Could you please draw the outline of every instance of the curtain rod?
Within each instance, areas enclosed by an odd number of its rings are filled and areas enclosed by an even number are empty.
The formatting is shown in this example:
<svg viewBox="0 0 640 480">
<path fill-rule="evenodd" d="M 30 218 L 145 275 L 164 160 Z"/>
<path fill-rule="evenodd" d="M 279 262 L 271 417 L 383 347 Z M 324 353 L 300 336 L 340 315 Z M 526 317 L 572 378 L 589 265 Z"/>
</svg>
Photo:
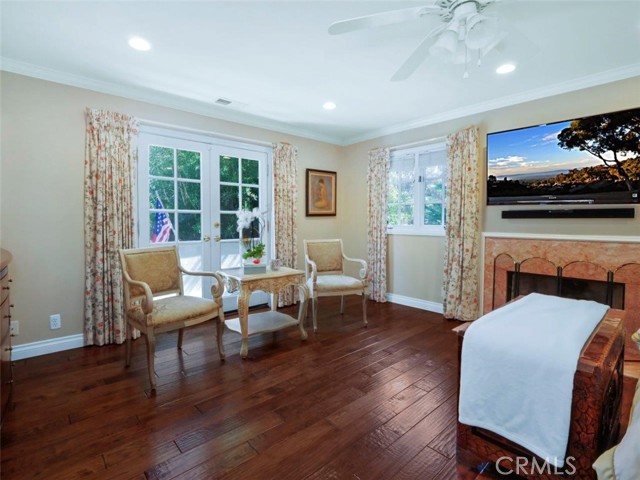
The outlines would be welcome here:
<svg viewBox="0 0 640 480">
<path fill-rule="evenodd" d="M 434 143 L 445 141 L 447 137 L 442 135 L 441 137 L 437 137 L 426 140 L 418 141 L 414 142 L 390 147 L 391 151 L 400 149 L 404 149 L 412 147 L 416 147 L 424 145 L 428 145 Z"/>
<path fill-rule="evenodd" d="M 270 142 L 258 140 L 232 135 L 187 127 L 161 122 L 138 118 L 139 125 L 166 128 L 191 133 L 199 134 L 220 139 L 237 141 L 254 145 L 272 147 L 274 142 Z"/>
</svg>

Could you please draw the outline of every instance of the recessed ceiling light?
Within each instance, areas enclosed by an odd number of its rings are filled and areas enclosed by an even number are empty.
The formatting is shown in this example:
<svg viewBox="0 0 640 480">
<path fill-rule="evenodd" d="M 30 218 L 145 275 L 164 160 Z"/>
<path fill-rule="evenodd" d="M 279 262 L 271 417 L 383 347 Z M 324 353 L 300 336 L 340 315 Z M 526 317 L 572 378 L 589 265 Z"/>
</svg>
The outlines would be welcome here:
<svg viewBox="0 0 640 480">
<path fill-rule="evenodd" d="M 323 104 L 323 108 L 326 110 L 332 110 L 336 108 L 336 104 L 334 102 L 328 101 Z"/>
<path fill-rule="evenodd" d="M 143 38 L 139 37 L 133 37 L 131 38 L 130 38 L 128 43 L 131 48 L 141 51 L 147 51 L 151 49 L 151 45 L 148 41 Z"/>
<path fill-rule="evenodd" d="M 513 72 L 516 68 L 516 65 L 511 63 L 507 63 L 500 66 L 496 69 L 496 73 L 501 74 L 505 74 Z"/>
</svg>

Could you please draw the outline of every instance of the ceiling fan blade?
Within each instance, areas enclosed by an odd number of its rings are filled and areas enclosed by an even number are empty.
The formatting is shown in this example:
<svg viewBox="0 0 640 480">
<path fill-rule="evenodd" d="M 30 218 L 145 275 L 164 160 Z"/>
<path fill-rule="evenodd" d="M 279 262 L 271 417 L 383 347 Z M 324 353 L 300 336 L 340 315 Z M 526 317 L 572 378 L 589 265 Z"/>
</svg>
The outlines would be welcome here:
<svg viewBox="0 0 640 480">
<path fill-rule="evenodd" d="M 341 34 L 364 29 L 405 22 L 417 19 L 427 14 L 438 13 L 442 11 L 441 7 L 433 5 L 427 5 L 425 6 L 408 8 L 384 12 L 350 19 L 336 22 L 329 26 L 328 32 L 333 35 Z"/>
<path fill-rule="evenodd" d="M 444 24 L 439 26 L 428 34 L 419 46 L 414 51 L 411 55 L 402 65 L 391 78 L 391 81 L 401 81 L 409 78 L 426 58 L 429 54 L 429 49 L 435 41 L 435 37 L 448 26 Z"/>
</svg>

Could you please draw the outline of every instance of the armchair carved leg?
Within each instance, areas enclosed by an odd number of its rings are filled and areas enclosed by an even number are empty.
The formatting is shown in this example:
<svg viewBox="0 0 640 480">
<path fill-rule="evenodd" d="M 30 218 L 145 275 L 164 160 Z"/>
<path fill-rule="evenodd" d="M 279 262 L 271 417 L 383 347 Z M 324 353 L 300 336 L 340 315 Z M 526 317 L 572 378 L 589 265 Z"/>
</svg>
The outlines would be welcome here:
<svg viewBox="0 0 640 480">
<path fill-rule="evenodd" d="M 367 308 L 366 295 L 364 291 L 362 294 L 363 314 L 363 322 L 365 327 L 369 326 L 368 325 L 367 316 Z"/>
<path fill-rule="evenodd" d="M 300 285 L 299 289 L 301 293 L 300 303 L 298 315 L 298 325 L 301 337 L 302 340 L 306 340 L 308 337 L 307 333 L 304 327 L 304 320 L 307 314 L 307 310 L 308 306 L 310 293 L 308 288 L 304 285 Z"/>
<path fill-rule="evenodd" d="M 314 333 L 317 333 L 317 309 L 318 297 L 314 296 L 312 300 L 312 315 L 313 327 Z"/>
<path fill-rule="evenodd" d="M 145 337 L 147 349 L 147 355 L 148 371 L 151 388 L 151 390 L 155 390 L 156 388 L 155 371 L 154 366 L 155 352 L 156 342 L 155 335 L 152 328 L 147 330 Z"/>
<path fill-rule="evenodd" d="M 131 337 L 133 333 L 131 325 L 125 322 L 125 333 L 126 337 L 125 344 L 125 363 L 126 367 L 129 367 L 131 362 L 131 357 L 132 341 Z"/>
<path fill-rule="evenodd" d="M 343 315 L 344 315 L 344 295 L 341 295 L 341 301 L 340 314 Z"/>
<path fill-rule="evenodd" d="M 224 317 L 221 315 L 217 320 L 216 324 L 217 330 L 217 341 L 219 353 L 221 361 L 225 361 L 225 355 L 223 342 L 224 322 Z"/>
<path fill-rule="evenodd" d="M 183 341 L 183 335 L 184 329 L 180 328 L 178 332 L 178 337 L 177 348 L 181 350 L 182 349 Z"/>
</svg>

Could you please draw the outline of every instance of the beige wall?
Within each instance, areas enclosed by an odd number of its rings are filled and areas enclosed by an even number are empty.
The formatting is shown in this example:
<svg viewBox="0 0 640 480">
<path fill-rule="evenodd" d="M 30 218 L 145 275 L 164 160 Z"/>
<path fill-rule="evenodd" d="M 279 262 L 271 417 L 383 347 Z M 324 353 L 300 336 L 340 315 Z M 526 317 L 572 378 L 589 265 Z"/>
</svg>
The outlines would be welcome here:
<svg viewBox="0 0 640 480">
<path fill-rule="evenodd" d="M 299 200 L 298 204 L 299 252 L 302 252 L 302 238 L 339 237 L 341 222 L 347 213 L 346 202 L 339 202 L 338 217 L 305 218 L 304 201 L 304 180 L 306 167 L 338 171 L 344 150 L 337 146 L 280 133 L 233 123 L 113 96 L 3 72 L 1 77 L 2 113 L 1 152 L 1 245 L 12 252 L 14 260 L 11 270 L 14 281 L 12 287 L 13 319 L 20 321 L 20 335 L 13 340 L 15 345 L 82 333 L 84 277 L 83 216 L 83 168 L 85 141 L 85 124 L 84 109 L 88 107 L 113 110 L 149 120 L 268 142 L 287 141 L 299 148 L 298 178 Z M 49 314 L 62 313 L 62 330 L 49 330 Z M 338 178 L 339 199 L 347 197 L 347 183 Z"/>
<path fill-rule="evenodd" d="M 346 242 L 357 247 L 356 255 L 366 255 L 366 243 L 358 240 L 366 237 L 367 192 L 365 180 L 355 181 L 355 179 L 366 179 L 368 158 L 367 153 L 371 148 L 383 146 L 391 147 L 440 137 L 473 124 L 479 126 L 481 142 L 480 168 L 482 172 L 481 177 L 486 179 L 485 164 L 486 133 L 569 119 L 577 117 L 640 106 L 640 76 L 631 79 L 500 109 L 379 138 L 347 147 L 342 175 L 354 180 L 351 187 L 341 199 L 342 203 L 348 203 L 350 207 L 350 217 L 343 217 L 342 232 Z M 391 236 L 389 241 L 388 280 L 389 292 L 441 304 L 443 237 L 407 236 Z M 640 235 L 640 219 L 561 219 L 501 220 L 501 212 L 505 207 L 482 207 L 482 232 L 503 232 L 590 235 Z M 485 185 L 483 181 L 483 203 Z"/>
<path fill-rule="evenodd" d="M 83 232 L 83 167 L 85 136 L 84 107 L 109 109 L 153 121 L 269 142 L 288 141 L 299 148 L 298 188 L 299 252 L 304 238 L 342 237 L 348 255 L 366 259 L 367 204 L 366 179 L 369 149 L 379 146 L 394 146 L 443 136 L 472 124 L 479 125 L 483 146 L 480 160 L 484 178 L 484 135 L 489 131 L 498 131 L 640 105 L 640 77 L 472 116 L 383 137 L 347 147 L 342 147 L 90 91 L 3 72 L 0 77 L 2 109 L 1 115 L 0 244 L 14 254 L 12 299 L 14 319 L 20 321 L 21 335 L 13 340 L 16 345 L 82 333 L 84 274 Z M 393 236 L 389 240 L 389 292 L 441 304 L 443 237 Z M 640 235 L 639 220 L 501 220 L 501 207 L 483 208 L 483 231 L 604 235 Z M 334 217 L 304 217 L 304 177 L 306 167 L 338 171 L 338 215 Z M 61 312 L 64 328 L 54 331 L 48 330 L 48 315 Z"/>
</svg>

